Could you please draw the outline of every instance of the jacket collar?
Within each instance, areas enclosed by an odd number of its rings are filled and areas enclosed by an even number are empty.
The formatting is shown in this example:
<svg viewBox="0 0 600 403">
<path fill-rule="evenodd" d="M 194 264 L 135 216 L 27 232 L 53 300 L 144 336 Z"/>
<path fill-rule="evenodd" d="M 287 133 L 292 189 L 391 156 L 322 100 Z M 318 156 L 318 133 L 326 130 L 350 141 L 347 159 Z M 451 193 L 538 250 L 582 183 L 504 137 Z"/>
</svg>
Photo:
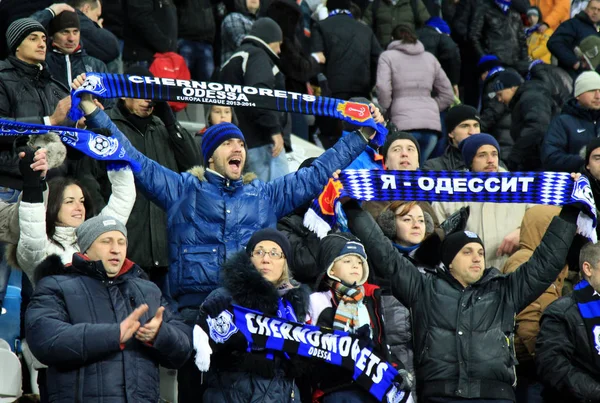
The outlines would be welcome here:
<svg viewBox="0 0 600 403">
<path fill-rule="evenodd" d="M 44 75 L 50 75 L 47 71 L 46 64 L 44 63 L 33 64 L 27 63 L 21 60 L 14 56 L 9 56 L 8 59 L 11 64 L 18 70 L 31 78 L 37 79 Z"/>
<path fill-rule="evenodd" d="M 241 179 L 237 180 L 231 180 L 226 178 L 222 175 L 213 170 L 199 166 L 194 166 L 186 172 L 196 177 L 201 181 L 210 183 L 218 187 L 223 188 L 236 188 L 248 184 L 257 179 L 256 175 L 251 172 L 244 174 Z"/>
<path fill-rule="evenodd" d="M 255 36 L 251 35 L 246 35 L 243 40 L 242 43 L 250 43 L 254 45 L 262 48 L 267 52 L 269 56 L 276 64 L 279 60 L 279 56 L 268 46 L 268 44 L 261 39 Z"/>
<path fill-rule="evenodd" d="M 583 107 L 579 104 L 576 98 L 572 98 L 567 101 L 563 107 L 561 114 L 567 114 L 572 116 L 576 118 L 583 119 L 592 122 L 594 122 L 600 119 L 600 112 L 598 111 L 590 110 Z"/>
<path fill-rule="evenodd" d="M 61 245 L 65 246 L 69 246 L 77 244 L 76 227 L 61 227 L 57 226 L 55 229 L 55 232 L 52 239 Z"/>
</svg>

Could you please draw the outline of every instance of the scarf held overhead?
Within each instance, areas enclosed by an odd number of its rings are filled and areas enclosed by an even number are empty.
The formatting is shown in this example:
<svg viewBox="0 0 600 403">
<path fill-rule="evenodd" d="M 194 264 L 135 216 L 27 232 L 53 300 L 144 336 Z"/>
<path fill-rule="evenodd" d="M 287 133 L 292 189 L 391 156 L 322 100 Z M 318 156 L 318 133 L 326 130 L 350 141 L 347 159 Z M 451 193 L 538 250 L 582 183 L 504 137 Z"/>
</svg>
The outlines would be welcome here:
<svg viewBox="0 0 600 403">
<path fill-rule="evenodd" d="M 16 121 L 0 119 L 0 136 L 42 135 L 52 133 L 57 134 L 61 139 L 62 142 L 74 148 L 92 158 L 113 163 L 109 168 L 116 168 L 124 163 L 130 164 L 133 170 L 137 170 L 141 169 L 139 163 L 129 157 L 125 149 L 121 146 L 116 138 L 108 137 L 87 130 L 67 127 L 53 126 L 16 122 Z"/>
<path fill-rule="evenodd" d="M 97 73 L 88 73 L 84 84 L 72 93 L 72 105 L 68 116 L 75 121 L 82 117 L 84 113 L 79 109 L 80 97 L 85 92 L 101 98 L 118 98 L 122 97 L 219 105 L 235 107 L 251 107 L 279 111 L 331 117 L 347 121 L 359 126 L 371 127 L 378 133 L 373 140 L 378 146 L 383 144 L 387 131 L 384 125 L 376 123 L 371 116 L 368 105 L 331 98 L 287 91 L 220 83 L 141 76 Z"/>
<path fill-rule="evenodd" d="M 373 170 L 346 170 L 341 172 L 339 182 L 331 180 L 319 197 L 314 200 L 304 219 L 304 225 L 322 237 L 336 224 L 335 206 L 341 197 L 347 196 L 353 199 L 365 201 L 386 201 L 403 200 L 437 202 L 480 202 L 503 203 L 526 203 L 562 206 L 561 205 L 577 203 L 585 206 L 585 214 L 580 214 L 577 222 L 579 233 L 596 242 L 596 208 L 589 181 L 584 175 L 576 181 L 572 180 L 569 173 L 544 172 L 507 172 L 483 173 L 448 171 L 395 171 Z"/>
<path fill-rule="evenodd" d="M 292 322 L 281 318 L 269 316 L 237 305 L 233 305 L 214 318 L 208 316 L 197 324 L 208 337 L 198 342 L 195 329 L 195 335 L 196 363 L 201 370 L 206 370 L 207 364 L 198 360 L 210 360 L 210 356 L 206 356 L 206 352 L 226 351 L 231 348 L 229 342 L 236 345 L 239 338 L 244 337 L 252 351 L 273 350 L 305 357 L 345 368 L 352 373 L 354 381 L 381 402 L 396 403 L 405 403 L 410 393 L 399 388 L 403 380 L 398 371 L 390 364 L 384 361 L 368 348 L 360 348 L 358 338 L 347 333 L 326 328 Z"/>
</svg>

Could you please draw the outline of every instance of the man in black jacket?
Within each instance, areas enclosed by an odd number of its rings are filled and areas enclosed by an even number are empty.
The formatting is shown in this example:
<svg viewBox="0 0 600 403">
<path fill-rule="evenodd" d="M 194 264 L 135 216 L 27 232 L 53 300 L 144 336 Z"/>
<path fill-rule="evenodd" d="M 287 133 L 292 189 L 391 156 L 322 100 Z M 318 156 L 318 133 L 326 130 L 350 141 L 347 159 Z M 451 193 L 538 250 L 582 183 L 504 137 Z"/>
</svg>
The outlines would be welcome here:
<svg viewBox="0 0 600 403">
<path fill-rule="evenodd" d="M 70 5 L 75 8 L 80 20 L 80 26 L 82 42 L 86 50 L 91 56 L 96 58 L 107 64 L 118 58 L 120 54 L 120 49 L 117 37 L 113 33 L 102 27 L 102 20 L 100 17 L 102 13 L 102 6 L 100 0 L 69 0 Z"/>
<path fill-rule="evenodd" d="M 546 403 L 579 403 L 600 401 L 600 319 L 597 315 L 600 302 L 600 244 L 587 243 L 581 250 L 579 258 L 580 271 L 584 280 L 576 286 L 574 292 L 555 301 L 544 312 L 540 322 L 540 330 L 536 345 L 536 355 L 537 371 L 545 386 L 543 395 Z"/>
<path fill-rule="evenodd" d="M 499 73 L 494 82 L 493 86 L 499 100 L 508 106 L 511 111 L 511 136 L 515 142 L 510 155 L 505 161 L 510 171 L 535 171 L 541 169 L 541 145 L 552 118 L 560 112 L 560 108 L 554 99 L 551 90 L 542 80 L 532 79 L 525 82 L 520 75 L 513 71 L 508 70 Z"/>
<path fill-rule="evenodd" d="M 547 46 L 548 50 L 558 59 L 558 65 L 564 69 L 574 78 L 578 75 L 582 68 L 581 62 L 575 53 L 575 49 L 581 42 L 585 38 L 592 35 L 598 35 L 598 24 L 600 21 L 600 0 L 590 0 L 586 8 L 574 17 L 560 24 L 548 41 Z"/>
<path fill-rule="evenodd" d="M 172 0 L 124 0 L 126 20 L 125 24 L 123 57 L 124 65 L 139 64 L 147 68 L 151 63 L 155 53 L 177 52 L 177 10 Z"/>
<path fill-rule="evenodd" d="M 530 260 L 513 273 L 504 276 L 495 268 L 486 268 L 486 252 L 480 237 L 469 231 L 461 231 L 447 237 L 442 244 L 441 255 L 445 269 L 438 268 L 435 274 L 423 274 L 397 251 L 368 213 L 351 203 L 349 207 L 344 207 L 351 231 L 363 241 L 370 260 L 378 275 L 391 279 L 394 296 L 405 306 L 412 309 L 416 376 L 420 402 L 428 403 L 461 402 L 478 403 L 485 402 L 510 403 L 515 401 L 513 385 L 516 381 L 514 370 L 516 363 L 513 340 L 515 315 L 545 291 L 563 268 L 567 253 L 576 231 L 576 222 L 579 212 L 578 207 L 564 206 L 559 217 L 555 218 Z"/>
<path fill-rule="evenodd" d="M 450 81 L 453 87 L 455 93 L 458 97 L 458 85 L 460 81 L 461 61 L 460 51 L 457 45 L 450 36 L 451 31 L 447 23 L 439 17 L 431 17 L 423 27 L 418 30 L 418 38 L 423 44 L 426 51 L 431 53 L 437 58 Z"/>
<path fill-rule="evenodd" d="M 36 270 L 37 286 L 26 313 L 25 321 L 28 344 L 35 357 L 48 366 L 47 383 L 49 401 L 78 401 L 155 402 L 159 400 L 159 365 L 173 369 L 181 367 L 189 357 L 192 349 L 191 330 L 176 313 L 165 307 L 166 303 L 158 287 L 146 279 L 141 269 L 126 257 L 128 243 L 126 227 L 113 217 L 97 216 L 84 222 L 77 230 L 77 243 L 82 253 L 74 254 L 72 265 L 65 267 L 57 255 L 49 256 Z"/>
<path fill-rule="evenodd" d="M 166 102 L 153 102 L 148 100 L 134 99 L 120 99 L 116 107 L 107 112 L 109 117 L 138 150 L 148 157 L 174 172 L 184 172 L 201 162 L 200 153 L 193 137 L 180 125 L 172 111 Z M 134 261 L 149 274 L 150 278 L 160 284 L 162 276 L 166 273 L 169 264 L 168 255 L 167 226 L 166 212 L 153 203 L 143 192 L 137 191 L 136 200 L 127 223 L 130 241 L 135 247 L 128 252 Z M 125 73 L 130 75 L 153 76 L 150 72 L 140 67 L 130 67 Z M 108 181 L 102 181 L 104 189 L 110 189 Z M 104 197 L 107 201 L 110 194 L 105 192 Z"/>
<path fill-rule="evenodd" d="M 477 134 L 481 132 L 480 124 L 481 120 L 475 108 L 467 105 L 458 105 L 451 108 L 446 112 L 445 123 L 448 132 L 449 144 L 442 156 L 426 161 L 423 168 L 426 170 L 431 170 L 435 171 L 446 170 L 453 171 L 468 170 L 458 146 L 461 141 L 473 134 Z"/>
<path fill-rule="evenodd" d="M 283 38 L 281 29 L 277 23 L 270 18 L 266 17 L 258 20 L 254 23 L 249 33 L 242 42 L 242 44 L 222 67 L 221 72 L 221 81 L 227 83 L 266 88 L 274 90 L 285 90 L 285 79 L 278 66 L 280 49 Z M 244 134 L 248 150 L 247 155 L 247 170 L 255 173 L 260 180 L 267 182 L 288 173 L 288 167 L 284 149 L 283 129 L 286 117 L 284 113 L 256 108 L 236 107 L 235 112 L 239 122 L 239 128 Z"/>
<path fill-rule="evenodd" d="M 55 13 L 51 8 L 47 8 L 38 12 L 30 17 L 40 22 L 45 28 L 49 29 L 49 34 L 52 38 L 51 45 L 51 51 L 47 53 L 46 60 L 48 69 L 52 76 L 63 84 L 66 88 L 70 88 L 73 79 L 80 74 L 89 72 L 106 73 L 107 69 L 106 65 L 100 60 L 87 54 L 80 42 L 81 35 L 80 26 L 80 20 L 76 12 L 65 10 Z M 110 100 L 102 100 L 103 105 L 107 108 L 115 104 Z"/>
</svg>

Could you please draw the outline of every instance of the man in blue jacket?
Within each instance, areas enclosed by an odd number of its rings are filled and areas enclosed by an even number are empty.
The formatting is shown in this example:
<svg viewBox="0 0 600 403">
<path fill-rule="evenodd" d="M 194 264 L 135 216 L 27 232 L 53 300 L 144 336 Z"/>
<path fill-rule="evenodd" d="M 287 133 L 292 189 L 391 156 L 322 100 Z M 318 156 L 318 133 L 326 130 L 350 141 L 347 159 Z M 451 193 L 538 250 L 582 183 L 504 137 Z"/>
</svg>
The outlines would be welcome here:
<svg viewBox="0 0 600 403">
<path fill-rule="evenodd" d="M 155 402 L 159 400 L 159 365 L 174 369 L 181 367 L 190 356 L 192 331 L 178 315 L 165 308 L 166 303 L 156 285 L 147 280 L 141 268 L 126 258 L 127 244 L 127 231 L 125 226 L 113 217 L 97 216 L 85 221 L 77 230 L 77 242 L 81 252 L 73 255 L 72 265 L 65 266 L 57 255 L 50 256 L 36 268 L 37 286 L 26 313 L 26 335 L 29 346 L 35 357 L 42 363 L 48 365 L 46 385 L 42 384 L 41 390 L 47 387 L 47 401 L 58 402 Z"/>
</svg>

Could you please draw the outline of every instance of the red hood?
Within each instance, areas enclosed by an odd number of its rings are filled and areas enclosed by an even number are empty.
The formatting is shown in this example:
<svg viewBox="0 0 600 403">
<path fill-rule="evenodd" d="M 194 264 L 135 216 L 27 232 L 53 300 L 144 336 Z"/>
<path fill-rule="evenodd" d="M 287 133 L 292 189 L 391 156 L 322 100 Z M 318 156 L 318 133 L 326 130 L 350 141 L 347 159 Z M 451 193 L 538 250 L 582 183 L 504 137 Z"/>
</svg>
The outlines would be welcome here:
<svg viewBox="0 0 600 403">
<path fill-rule="evenodd" d="M 134 262 L 133 262 L 126 258 L 121 269 L 114 278 L 116 278 L 128 272 L 134 266 Z M 81 253 L 77 253 L 77 255 L 87 261 L 92 261 L 87 256 Z M 72 265 L 72 263 L 70 263 L 65 266 L 67 267 Z"/>
</svg>

